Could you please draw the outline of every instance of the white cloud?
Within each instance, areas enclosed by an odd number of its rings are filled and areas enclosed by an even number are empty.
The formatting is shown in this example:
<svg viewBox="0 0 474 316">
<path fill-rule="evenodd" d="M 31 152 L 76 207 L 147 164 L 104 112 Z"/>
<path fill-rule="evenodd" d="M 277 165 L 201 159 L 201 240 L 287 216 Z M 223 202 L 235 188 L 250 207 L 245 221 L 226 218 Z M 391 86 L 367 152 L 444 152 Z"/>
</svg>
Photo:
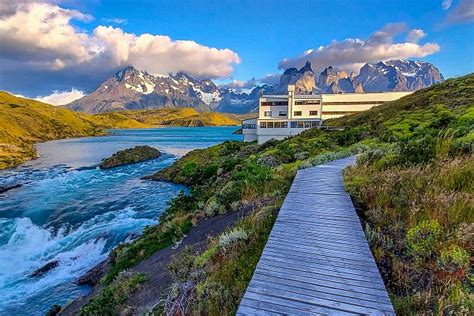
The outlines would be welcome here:
<svg viewBox="0 0 474 316">
<path fill-rule="evenodd" d="M 451 24 L 462 23 L 467 23 L 474 22 L 474 1 L 472 0 L 460 0 L 458 5 L 449 11 L 446 18 L 446 22 Z"/>
<path fill-rule="evenodd" d="M 427 35 L 423 30 L 419 29 L 414 29 L 410 31 L 409 32 L 407 35 L 406 40 L 411 43 L 416 43 Z"/>
<path fill-rule="evenodd" d="M 190 40 L 174 40 L 167 36 L 162 35 L 146 34 L 137 35 L 125 32 L 121 28 L 101 25 L 95 28 L 91 34 L 78 29 L 71 24 L 71 20 L 90 21 L 93 17 L 76 10 L 64 9 L 56 4 L 45 2 L 35 2 L 22 0 L 15 5 L 1 7 L 2 17 L 0 21 L 0 59 L 5 63 L 15 63 L 28 69 L 61 72 L 96 73 L 102 75 L 120 67 L 132 65 L 153 73 L 166 73 L 183 71 L 195 76 L 201 77 L 218 78 L 230 76 L 233 71 L 233 65 L 240 62 L 239 56 L 230 49 L 221 49 L 205 46 Z"/>
<path fill-rule="evenodd" d="M 437 43 L 426 43 L 422 45 L 417 43 L 408 41 L 406 42 L 394 43 L 394 36 L 405 33 L 407 29 L 406 25 L 402 23 L 395 24 L 388 24 L 383 28 L 375 32 L 366 39 L 350 38 L 340 41 L 335 40 L 327 45 L 305 51 L 302 55 L 292 58 L 282 60 L 279 64 L 279 69 L 286 69 L 292 67 L 302 67 L 306 61 L 311 61 L 314 70 L 320 70 L 331 65 L 339 68 L 356 71 L 365 63 L 377 62 L 385 60 L 416 57 L 424 57 L 439 51 L 440 47 Z M 417 30 L 412 35 L 412 40 L 416 38 L 415 33 L 419 36 L 422 34 L 418 31 L 425 33 L 421 30 Z"/>
<path fill-rule="evenodd" d="M 445 10 L 449 9 L 451 7 L 452 1 L 453 0 L 443 0 L 442 3 L 442 8 Z"/>
<path fill-rule="evenodd" d="M 256 78 L 252 78 L 246 81 L 238 80 L 233 80 L 230 82 L 223 84 L 219 85 L 220 88 L 237 89 L 237 90 L 242 89 L 250 89 L 258 85 L 259 83 Z"/>
<path fill-rule="evenodd" d="M 272 85 L 279 83 L 281 75 L 280 73 L 275 73 L 273 74 L 268 74 L 261 78 L 260 81 L 265 84 Z"/>
<path fill-rule="evenodd" d="M 51 94 L 46 96 L 39 96 L 35 98 L 35 100 L 54 105 L 63 105 L 67 104 L 84 96 L 86 94 L 82 91 L 78 90 L 72 87 L 71 91 L 55 91 Z"/>
</svg>

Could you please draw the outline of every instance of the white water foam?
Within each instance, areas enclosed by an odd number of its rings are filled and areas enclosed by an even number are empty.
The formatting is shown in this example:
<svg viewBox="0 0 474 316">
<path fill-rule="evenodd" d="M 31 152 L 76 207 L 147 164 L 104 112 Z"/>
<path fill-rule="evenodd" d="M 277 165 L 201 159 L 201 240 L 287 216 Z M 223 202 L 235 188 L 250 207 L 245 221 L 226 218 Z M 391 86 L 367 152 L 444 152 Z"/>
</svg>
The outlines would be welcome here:
<svg viewBox="0 0 474 316">
<path fill-rule="evenodd" d="M 0 234 L 0 240 L 9 240 L 0 246 L 0 293 L 0 315 L 3 307 L 25 304 L 30 296 L 34 296 L 46 291 L 50 291 L 59 285 L 76 280 L 89 269 L 107 257 L 107 243 L 108 239 L 132 232 L 140 233 L 144 226 L 155 224 L 156 220 L 136 218 L 137 213 L 130 208 L 127 208 L 118 212 L 111 212 L 99 215 L 85 222 L 75 230 L 67 234 L 65 228 L 60 229 L 55 233 L 50 229 L 44 229 L 33 224 L 29 218 L 0 219 L 0 227 L 4 228 Z M 35 278 L 30 276 L 32 272 L 48 263 L 55 260 L 59 260 L 59 266 L 53 269 L 44 275 Z"/>
</svg>

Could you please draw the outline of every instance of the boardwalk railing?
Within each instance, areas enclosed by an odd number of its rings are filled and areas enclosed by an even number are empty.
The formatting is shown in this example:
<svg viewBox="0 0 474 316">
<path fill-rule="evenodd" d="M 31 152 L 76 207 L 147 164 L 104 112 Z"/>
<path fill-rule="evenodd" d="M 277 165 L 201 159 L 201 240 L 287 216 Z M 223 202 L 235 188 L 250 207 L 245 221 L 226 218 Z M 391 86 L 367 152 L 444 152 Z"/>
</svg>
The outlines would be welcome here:
<svg viewBox="0 0 474 316">
<path fill-rule="evenodd" d="M 237 315 L 352 315 L 357 314 L 380 315 L 394 315 L 394 310 L 372 255 L 359 220 L 349 195 L 345 191 L 343 186 L 342 171 L 345 167 L 354 162 L 355 157 L 349 157 L 311 168 L 298 171 L 291 188 L 284 202 L 255 271 L 238 309 Z"/>
</svg>

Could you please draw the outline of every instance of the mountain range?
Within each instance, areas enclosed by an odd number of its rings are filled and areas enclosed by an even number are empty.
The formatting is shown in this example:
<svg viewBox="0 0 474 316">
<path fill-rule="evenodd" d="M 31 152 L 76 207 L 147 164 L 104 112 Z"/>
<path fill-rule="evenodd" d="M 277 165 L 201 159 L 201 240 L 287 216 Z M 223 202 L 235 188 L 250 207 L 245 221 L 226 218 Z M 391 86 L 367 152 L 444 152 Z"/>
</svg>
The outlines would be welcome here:
<svg viewBox="0 0 474 316">
<path fill-rule="evenodd" d="M 427 87 L 445 80 L 438 69 L 430 63 L 418 61 L 409 61 L 400 59 L 372 64 L 368 63 L 361 68 L 358 74 L 339 71 L 330 66 L 323 70 L 317 78 L 312 68 L 311 63 L 307 62 L 301 69 L 289 68 L 281 75 L 279 83 L 274 85 L 260 85 L 247 92 L 239 90 L 219 87 L 210 79 L 197 79 L 183 72 L 166 75 L 153 75 L 130 66 L 120 71 L 105 81 L 92 93 L 66 105 L 67 108 L 77 111 L 89 113 L 100 113 L 113 111 L 126 110 L 152 109 L 166 107 L 191 107 L 203 112 L 210 111 L 233 113 L 248 113 L 256 110 L 258 105 L 258 99 L 261 94 L 267 94 L 286 93 L 288 84 L 295 84 L 297 93 L 301 94 L 324 93 L 354 93 L 396 91 L 413 91 Z"/>
</svg>

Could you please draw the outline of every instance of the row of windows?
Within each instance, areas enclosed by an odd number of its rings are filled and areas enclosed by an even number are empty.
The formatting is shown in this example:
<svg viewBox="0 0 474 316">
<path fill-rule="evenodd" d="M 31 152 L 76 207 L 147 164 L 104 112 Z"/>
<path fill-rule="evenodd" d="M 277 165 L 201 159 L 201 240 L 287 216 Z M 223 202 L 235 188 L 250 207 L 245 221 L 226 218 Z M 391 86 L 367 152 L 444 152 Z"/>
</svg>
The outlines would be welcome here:
<svg viewBox="0 0 474 316">
<path fill-rule="evenodd" d="M 295 105 L 317 105 L 321 104 L 321 100 L 306 100 L 302 101 L 295 101 Z"/>
<path fill-rule="evenodd" d="M 257 125 L 256 127 L 256 124 L 243 124 L 242 127 L 244 129 L 256 129 Z"/>
<path fill-rule="evenodd" d="M 261 106 L 286 106 L 288 105 L 288 101 L 262 101 L 261 104 Z"/>
<path fill-rule="evenodd" d="M 308 128 L 315 127 L 320 125 L 320 121 L 290 121 L 290 128 Z M 288 122 L 284 121 L 280 122 L 260 122 L 260 128 L 287 128 L 288 126 Z"/>
<path fill-rule="evenodd" d="M 260 122 L 260 128 L 287 128 L 288 126 L 288 122 L 284 121 L 282 122 Z"/>
<path fill-rule="evenodd" d="M 356 101 L 350 102 L 346 101 L 348 102 L 323 102 L 323 105 L 375 105 L 379 105 L 384 103 L 384 101 Z M 260 106 L 286 106 L 288 105 L 288 101 L 262 101 Z M 321 100 L 305 100 L 301 101 L 295 101 L 295 105 L 317 105 L 321 104 Z"/>
<path fill-rule="evenodd" d="M 309 115 L 312 116 L 316 116 L 318 115 L 318 111 L 314 110 L 310 111 L 309 110 Z M 264 111 L 264 116 L 267 117 L 271 117 L 272 115 L 272 111 Z M 293 114 L 293 116 L 302 116 L 302 111 L 294 111 Z M 287 112 L 285 111 L 279 111 L 279 116 L 286 116 L 287 114 Z"/>
</svg>

